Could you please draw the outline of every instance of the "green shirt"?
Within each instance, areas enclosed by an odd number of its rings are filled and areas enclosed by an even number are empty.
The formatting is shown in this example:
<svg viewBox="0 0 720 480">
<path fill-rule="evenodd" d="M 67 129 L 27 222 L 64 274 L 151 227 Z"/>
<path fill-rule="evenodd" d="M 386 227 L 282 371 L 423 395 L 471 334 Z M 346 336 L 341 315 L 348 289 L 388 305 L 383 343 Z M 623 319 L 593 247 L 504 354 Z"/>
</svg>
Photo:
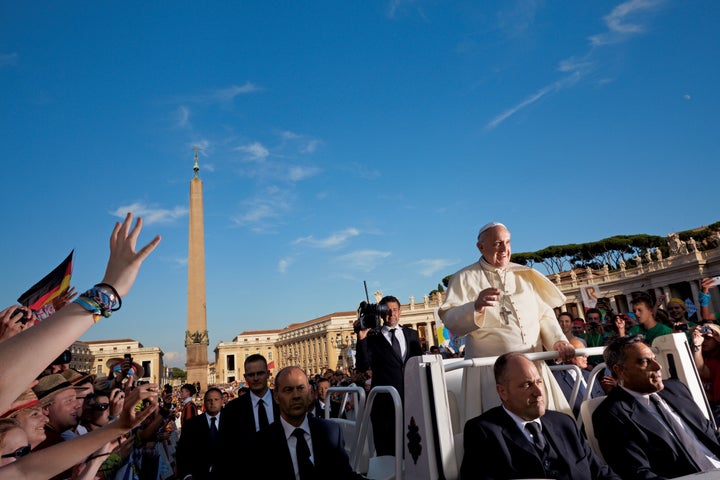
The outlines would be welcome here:
<svg viewBox="0 0 720 480">
<path fill-rule="evenodd" d="M 657 325 L 648 330 L 644 329 L 640 323 L 632 327 L 629 332 L 629 335 L 639 334 L 643 334 L 645 337 L 645 341 L 648 345 L 652 345 L 653 340 L 660 336 L 670 334 L 674 331 L 668 326 L 661 323 L 657 323 Z"/>
</svg>

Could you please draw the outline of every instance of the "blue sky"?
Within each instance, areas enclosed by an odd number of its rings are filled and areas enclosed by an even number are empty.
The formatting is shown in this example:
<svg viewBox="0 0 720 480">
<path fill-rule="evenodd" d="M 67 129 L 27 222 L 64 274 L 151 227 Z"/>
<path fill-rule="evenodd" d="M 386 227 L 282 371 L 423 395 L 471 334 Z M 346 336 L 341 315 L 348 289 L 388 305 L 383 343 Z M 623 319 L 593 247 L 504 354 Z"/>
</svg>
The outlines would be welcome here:
<svg viewBox="0 0 720 480">
<path fill-rule="evenodd" d="M 590 241 L 617 234 L 646 233 L 661 235 L 718 221 L 720 38 L 720 3 L 713 0 L 554 1 L 394 1 L 352 2 L 0 2 L 0 139 L 3 155 L 3 275 L 0 281 L 1 304 L 5 307 L 76 248 L 74 283 L 82 290 L 102 278 L 111 224 L 129 209 L 146 218 L 143 242 L 160 233 L 164 240 L 146 264 L 120 312 L 94 326 L 82 339 L 132 338 L 162 348 L 170 365 L 183 365 L 187 285 L 188 199 L 195 144 L 201 146 L 200 165 L 204 186 L 209 349 L 245 330 L 278 328 L 338 311 L 354 310 L 364 295 L 362 283 L 407 301 L 431 291 L 443 277 L 476 260 L 475 238 L 478 226 L 492 220 L 505 222 L 512 231 L 514 252 L 531 251 L 555 244 Z"/>
</svg>

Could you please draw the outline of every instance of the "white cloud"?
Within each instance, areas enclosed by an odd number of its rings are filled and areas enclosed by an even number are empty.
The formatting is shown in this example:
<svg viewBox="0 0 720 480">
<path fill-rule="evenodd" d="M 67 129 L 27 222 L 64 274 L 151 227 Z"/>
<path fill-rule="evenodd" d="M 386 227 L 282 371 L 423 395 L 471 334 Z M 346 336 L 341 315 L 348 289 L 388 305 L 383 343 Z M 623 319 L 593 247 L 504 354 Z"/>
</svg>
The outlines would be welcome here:
<svg viewBox="0 0 720 480">
<path fill-rule="evenodd" d="M 360 250 L 337 257 L 335 260 L 339 263 L 346 267 L 361 270 L 367 272 L 371 271 L 379 265 L 381 260 L 391 255 L 391 252 L 386 252 L 375 250 Z"/>
<path fill-rule="evenodd" d="M 185 370 L 186 356 L 186 351 L 180 352 L 164 352 L 163 360 L 168 366 L 173 367 L 178 367 Z"/>
<path fill-rule="evenodd" d="M 259 232 L 266 231 L 270 225 L 267 224 L 268 220 L 279 218 L 281 214 L 287 211 L 290 207 L 289 193 L 273 186 L 266 189 L 264 193 L 256 197 L 245 202 L 246 212 L 231 218 L 234 223 L 240 226 L 254 225 L 254 230 Z"/>
<path fill-rule="evenodd" d="M 285 273 L 290 265 L 292 264 L 292 259 L 290 258 L 283 258 L 285 259 L 281 259 L 278 263 L 278 271 L 281 273 Z"/>
<path fill-rule="evenodd" d="M 132 212 L 135 217 L 142 217 L 145 225 L 150 225 L 156 223 L 169 223 L 188 214 L 188 209 L 182 206 L 178 206 L 171 209 L 164 209 L 151 207 L 140 202 L 137 202 L 132 204 L 121 206 L 111 213 L 112 215 L 120 218 L 124 218 L 128 212 Z"/>
<path fill-rule="evenodd" d="M 269 155 L 269 150 L 260 143 L 255 141 L 254 143 L 237 147 L 236 150 L 246 153 L 248 155 L 244 158 L 249 161 L 263 162 Z"/>
<path fill-rule="evenodd" d="M 315 239 L 312 235 L 305 237 L 299 238 L 292 242 L 295 245 L 299 245 L 306 244 L 314 247 L 325 248 L 332 248 L 337 247 L 347 242 L 351 238 L 356 236 L 360 233 L 358 229 L 351 227 L 334 233 L 323 239 Z"/>
<path fill-rule="evenodd" d="M 188 126 L 189 122 L 189 118 L 190 112 L 189 108 L 183 106 L 179 106 L 175 113 L 176 125 L 181 128 Z"/>
<path fill-rule="evenodd" d="M 582 72 L 576 71 L 564 78 L 542 88 L 524 100 L 492 119 L 486 126 L 487 129 L 493 129 L 512 116 L 523 109 L 531 105 L 545 96 L 549 94 L 563 89 L 575 84 L 582 76 Z"/>
<path fill-rule="evenodd" d="M 426 277 L 430 277 L 440 270 L 453 265 L 458 262 L 441 259 L 423 259 L 415 263 L 420 267 L 420 274 Z"/>
<path fill-rule="evenodd" d="M 300 152 L 304 154 L 309 154 L 314 153 L 317 149 L 317 148 L 322 142 L 319 140 L 309 140 L 309 141 L 300 147 Z"/>
<path fill-rule="evenodd" d="M 210 91 L 209 92 L 192 97 L 188 100 L 194 101 L 198 103 L 209 104 L 217 103 L 222 104 L 230 104 L 238 95 L 244 95 L 260 91 L 261 89 L 249 81 L 244 84 L 239 86 L 235 85 Z"/>
<path fill-rule="evenodd" d="M 17 64 L 18 56 L 19 55 L 15 52 L 11 53 L 0 53 L 0 67 L 9 66 L 13 66 Z"/>
<path fill-rule="evenodd" d="M 692 98 L 690 94 L 684 94 L 683 97 L 684 99 L 689 101 Z"/>
<path fill-rule="evenodd" d="M 645 26 L 637 22 L 633 23 L 632 16 L 653 10 L 661 4 L 664 0 L 630 0 L 617 6 L 607 15 L 603 18 L 608 29 L 606 32 L 591 36 L 589 39 L 592 46 L 599 46 L 617 43 L 621 42 L 632 36 L 645 32 Z"/>
<path fill-rule="evenodd" d="M 301 135 L 295 133 L 290 131 L 282 131 L 280 134 L 282 140 L 293 140 L 301 138 Z"/>
<path fill-rule="evenodd" d="M 320 169 L 315 167 L 308 167 L 296 166 L 294 167 L 290 167 L 288 171 L 288 180 L 295 182 L 314 176 L 320 172 Z"/>
</svg>

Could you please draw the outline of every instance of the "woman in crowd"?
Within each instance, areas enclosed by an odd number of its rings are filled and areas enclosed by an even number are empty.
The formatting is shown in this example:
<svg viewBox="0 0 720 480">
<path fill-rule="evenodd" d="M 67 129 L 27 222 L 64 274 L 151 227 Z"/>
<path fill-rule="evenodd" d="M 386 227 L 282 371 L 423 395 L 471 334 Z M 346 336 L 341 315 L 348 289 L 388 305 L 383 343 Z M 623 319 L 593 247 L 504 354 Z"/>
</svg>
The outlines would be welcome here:
<svg viewBox="0 0 720 480">
<path fill-rule="evenodd" d="M 710 323 L 696 327 L 693 332 L 693 355 L 698 371 L 703 382 L 703 386 L 709 402 L 713 410 L 713 414 L 717 422 L 720 421 L 720 326 Z"/>
</svg>

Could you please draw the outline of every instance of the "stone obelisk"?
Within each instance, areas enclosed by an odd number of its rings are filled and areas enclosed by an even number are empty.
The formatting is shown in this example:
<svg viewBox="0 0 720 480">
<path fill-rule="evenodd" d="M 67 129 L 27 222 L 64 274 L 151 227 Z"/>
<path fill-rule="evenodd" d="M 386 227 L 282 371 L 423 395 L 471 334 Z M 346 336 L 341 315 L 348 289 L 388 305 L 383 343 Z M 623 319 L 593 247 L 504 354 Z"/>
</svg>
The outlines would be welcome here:
<svg viewBox="0 0 720 480">
<path fill-rule="evenodd" d="M 194 147 L 194 176 L 190 184 L 189 233 L 188 262 L 188 288 L 187 329 L 185 338 L 187 382 L 193 384 L 199 382 L 202 392 L 207 391 L 208 371 L 208 356 L 207 352 L 209 341 L 207 328 L 204 244 L 204 227 L 202 182 L 199 177 L 198 152 L 200 148 Z"/>
</svg>

